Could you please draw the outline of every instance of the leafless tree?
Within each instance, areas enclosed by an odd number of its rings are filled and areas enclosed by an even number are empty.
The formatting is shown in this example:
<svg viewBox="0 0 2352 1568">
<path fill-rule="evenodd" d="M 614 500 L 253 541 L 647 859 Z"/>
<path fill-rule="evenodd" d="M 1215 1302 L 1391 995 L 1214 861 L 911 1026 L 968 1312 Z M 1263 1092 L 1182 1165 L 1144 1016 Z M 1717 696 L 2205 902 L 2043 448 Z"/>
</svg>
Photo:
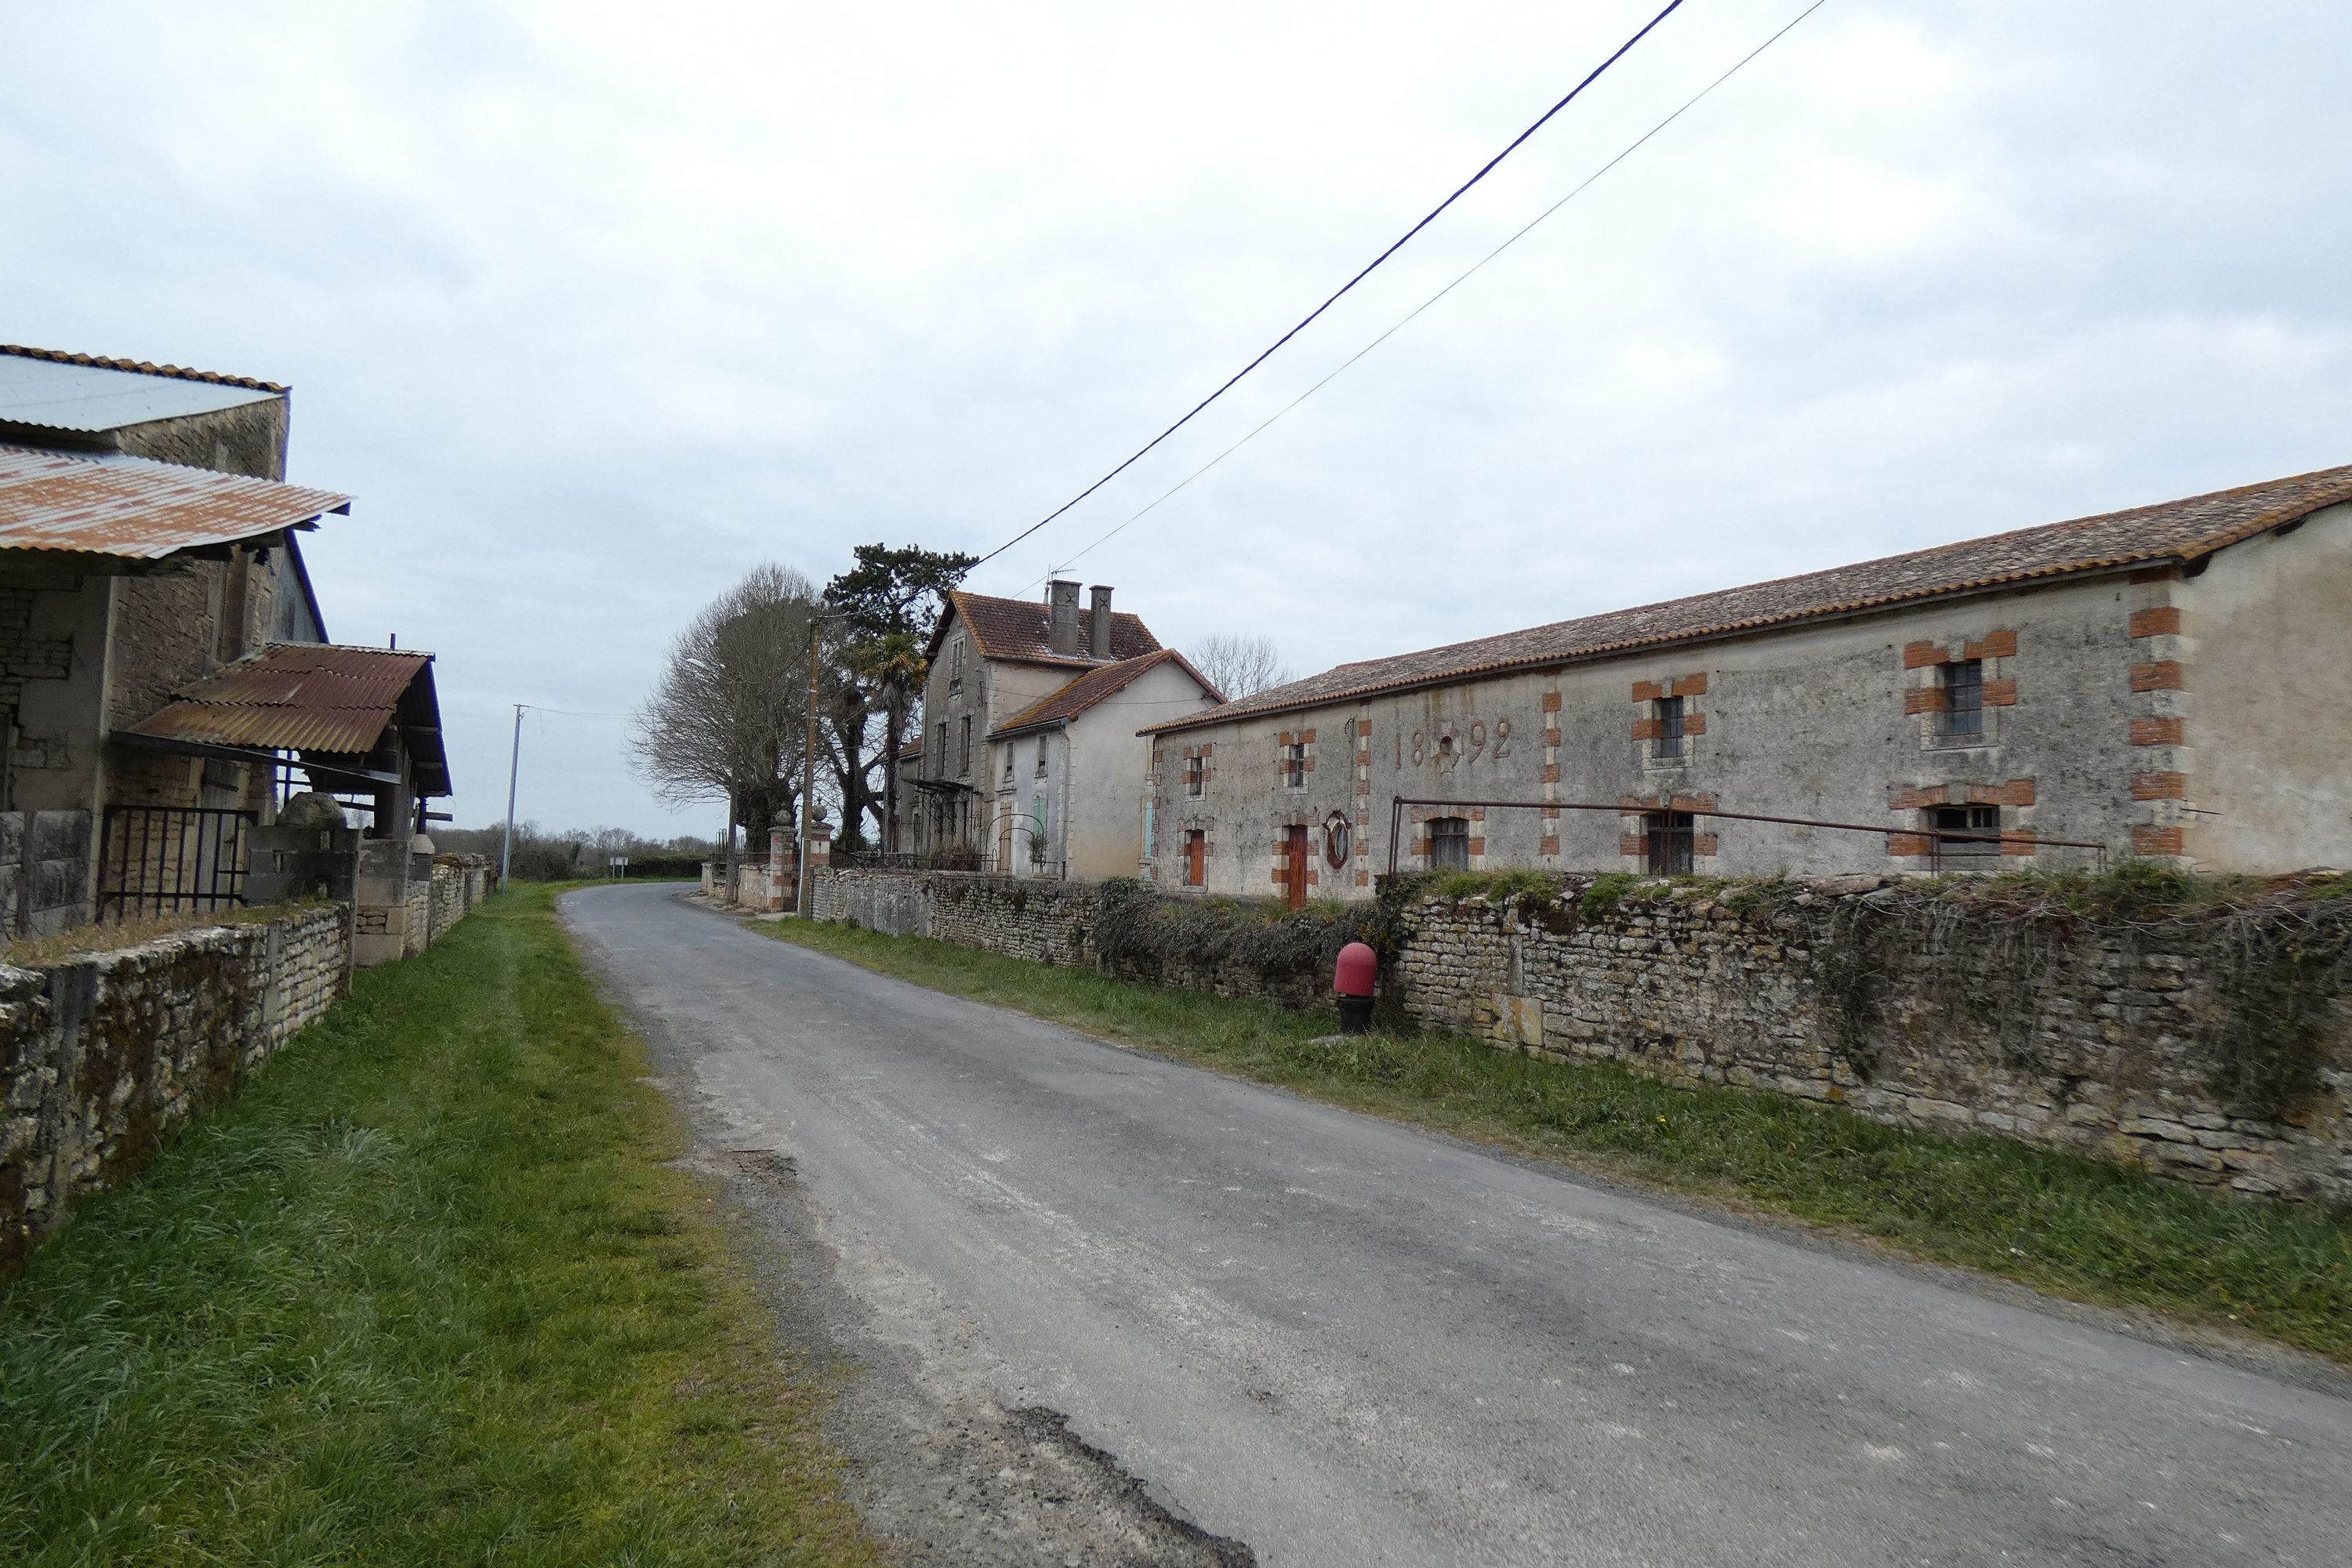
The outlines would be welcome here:
<svg viewBox="0 0 2352 1568">
<path fill-rule="evenodd" d="M 667 804 L 681 805 L 724 797 L 729 802 L 728 872 L 731 887 L 737 858 L 735 826 L 745 825 L 757 833 L 775 822 L 794 822 L 801 805 L 799 758 L 806 731 L 808 640 L 819 595 L 806 577 L 772 563 L 756 568 L 702 609 L 677 636 L 656 687 L 631 719 L 631 767 Z"/>
<path fill-rule="evenodd" d="M 1231 701 L 1290 681 L 1295 677 L 1281 660 L 1274 641 L 1268 637 L 1234 634 L 1215 634 L 1201 639 L 1187 655 L 1191 661 Z"/>
</svg>

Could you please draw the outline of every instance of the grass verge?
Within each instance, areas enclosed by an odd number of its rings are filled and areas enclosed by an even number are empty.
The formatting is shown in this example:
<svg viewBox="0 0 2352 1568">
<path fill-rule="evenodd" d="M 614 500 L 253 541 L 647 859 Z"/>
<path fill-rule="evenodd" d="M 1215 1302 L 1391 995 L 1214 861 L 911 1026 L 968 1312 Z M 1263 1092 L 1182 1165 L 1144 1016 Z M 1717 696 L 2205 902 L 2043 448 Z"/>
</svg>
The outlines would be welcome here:
<svg viewBox="0 0 2352 1568">
<path fill-rule="evenodd" d="M 528 888 L 484 904 L 426 955 L 359 975 L 353 994 L 289 1045 L 234 1101 L 186 1132 L 140 1180 L 84 1207 L 0 1301 L 0 1561 L 27 1563 L 856 1563 L 874 1562 L 815 1429 L 821 1401 L 814 1380 L 780 1362 L 751 1287 L 728 1260 L 711 1194 L 664 1161 L 685 1147 L 675 1115 L 647 1083 L 640 1047 L 593 991 L 552 912 L 551 888 Z"/>
<path fill-rule="evenodd" d="M 793 921 L 752 928 L 888 974 L 1362 1110 L 1555 1159 L 1613 1177 L 1870 1238 L 1921 1259 L 1974 1268 L 2060 1295 L 2260 1334 L 2352 1365 L 2352 1214 L 2305 1205 L 2242 1202 L 2113 1165 L 1990 1137 L 1952 1138 L 1884 1126 L 1845 1110 L 1738 1089 L 1680 1089 L 1603 1063 L 1565 1066 L 1497 1050 L 1468 1037 L 1438 1031 L 1373 1035 L 1343 1044 L 1310 1044 L 1335 1026 L 1328 1016 L 1116 980 L 933 942 Z"/>
</svg>

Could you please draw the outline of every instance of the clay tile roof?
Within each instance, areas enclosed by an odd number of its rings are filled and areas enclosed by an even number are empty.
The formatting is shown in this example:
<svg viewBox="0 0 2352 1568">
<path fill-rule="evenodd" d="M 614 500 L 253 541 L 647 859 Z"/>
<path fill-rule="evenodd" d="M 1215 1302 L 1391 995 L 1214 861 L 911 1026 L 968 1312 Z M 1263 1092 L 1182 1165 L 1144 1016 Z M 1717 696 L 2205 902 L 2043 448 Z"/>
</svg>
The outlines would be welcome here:
<svg viewBox="0 0 2352 1568">
<path fill-rule="evenodd" d="M 244 388 L 283 396 L 291 389 L 286 385 L 253 378 L 164 364 L 16 345 L 0 344 L 0 354 L 58 363 Z"/>
<path fill-rule="evenodd" d="M 1163 648 L 1140 657 L 1095 667 L 992 731 L 991 740 L 1076 718 L 1118 692 L 1150 669 L 1171 661 L 1183 669 L 1212 697 L 1222 700 L 1222 693 L 1177 650 Z"/>
<path fill-rule="evenodd" d="M 2130 510 L 2047 524 L 1832 569 L 1575 619 L 1417 652 L 1344 666 L 1150 729 L 1162 732 L 1519 668 L 1545 667 L 1657 646 L 1717 639 L 1800 621 L 2141 563 L 2189 562 L 2352 498 L 2352 465 Z"/>
<path fill-rule="evenodd" d="M 373 751 L 397 716 L 411 731 L 417 784 L 427 795 L 449 793 L 429 652 L 324 644 L 272 644 L 260 652 L 224 667 L 130 730 L 137 735 L 215 745 L 362 755 Z"/>
<path fill-rule="evenodd" d="M 351 497 L 278 482 L 110 454 L 65 453 L 0 445 L 0 550 L 55 551 L 138 560 L 158 560 L 184 549 L 225 543 L 311 523 L 325 513 L 349 511 Z"/>
<path fill-rule="evenodd" d="M 948 596 L 955 616 L 964 623 L 983 658 L 1084 666 L 1095 662 L 1082 652 L 1075 657 L 1054 653 L 1050 646 L 1050 608 L 1042 602 L 1003 598 L 954 590 Z M 1112 615 L 1111 656 L 1114 661 L 1134 658 L 1160 649 L 1160 646 L 1139 616 L 1115 610 Z M 1082 605 L 1078 611 L 1078 641 L 1081 651 L 1091 647 L 1092 608 Z M 929 649 L 933 656 L 943 638 L 949 617 L 943 616 Z"/>
</svg>

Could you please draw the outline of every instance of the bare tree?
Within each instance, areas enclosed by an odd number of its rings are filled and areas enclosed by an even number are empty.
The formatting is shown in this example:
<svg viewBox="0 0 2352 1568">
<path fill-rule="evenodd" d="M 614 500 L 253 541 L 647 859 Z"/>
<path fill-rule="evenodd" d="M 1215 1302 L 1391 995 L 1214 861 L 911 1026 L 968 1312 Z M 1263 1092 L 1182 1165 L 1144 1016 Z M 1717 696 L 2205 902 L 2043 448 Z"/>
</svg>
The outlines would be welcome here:
<svg viewBox="0 0 2352 1568">
<path fill-rule="evenodd" d="M 730 888 L 737 862 L 735 826 L 747 826 L 757 835 L 776 821 L 796 822 L 801 787 L 796 760 L 806 734 L 808 639 L 819 600 L 813 584 L 794 571 L 770 563 L 755 568 L 735 585 L 703 607 L 675 640 L 661 679 L 633 718 L 629 741 L 632 768 L 667 804 L 680 805 L 723 797 L 729 803 L 728 871 Z"/>
<path fill-rule="evenodd" d="M 1191 662 L 1231 701 L 1289 682 L 1295 676 L 1282 662 L 1274 641 L 1268 637 L 1234 634 L 1215 634 L 1201 639 L 1188 654 Z"/>
</svg>

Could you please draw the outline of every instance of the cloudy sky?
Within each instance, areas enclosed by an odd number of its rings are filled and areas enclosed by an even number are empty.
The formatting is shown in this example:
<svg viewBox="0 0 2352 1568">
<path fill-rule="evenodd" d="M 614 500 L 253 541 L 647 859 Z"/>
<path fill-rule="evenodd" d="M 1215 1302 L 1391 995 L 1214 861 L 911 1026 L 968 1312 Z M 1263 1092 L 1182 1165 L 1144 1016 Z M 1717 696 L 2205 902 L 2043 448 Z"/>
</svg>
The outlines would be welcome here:
<svg viewBox="0 0 2352 1568">
<path fill-rule="evenodd" d="M 0 340 L 261 375 L 296 387 L 291 478 L 359 496 L 309 547 L 332 636 L 436 649 L 464 822 L 500 815 L 511 703 L 614 714 L 640 700 L 677 626 L 752 563 L 773 558 L 822 581 L 863 541 L 985 551 L 1059 504 L 1224 378 L 1454 186 L 1647 18 L 1650 4 L 1029 5 L 0 4 Z M 1114 540 L 1078 554 L 1376 337 L 1801 10 L 1807 0 L 1694 0 L 1365 286 L 1161 451 L 972 580 L 1016 595 L 1069 562 L 1179 647 L 1213 631 L 1268 632 L 1297 670 L 2352 460 L 2352 121 L 2342 83 L 2352 11 L 2340 4 L 1833 0 L 1705 102 L 1315 396 Z M 544 716 L 526 729 L 522 813 L 550 825 L 716 832 L 719 812 L 667 813 L 625 771 L 614 719 Z"/>
</svg>

